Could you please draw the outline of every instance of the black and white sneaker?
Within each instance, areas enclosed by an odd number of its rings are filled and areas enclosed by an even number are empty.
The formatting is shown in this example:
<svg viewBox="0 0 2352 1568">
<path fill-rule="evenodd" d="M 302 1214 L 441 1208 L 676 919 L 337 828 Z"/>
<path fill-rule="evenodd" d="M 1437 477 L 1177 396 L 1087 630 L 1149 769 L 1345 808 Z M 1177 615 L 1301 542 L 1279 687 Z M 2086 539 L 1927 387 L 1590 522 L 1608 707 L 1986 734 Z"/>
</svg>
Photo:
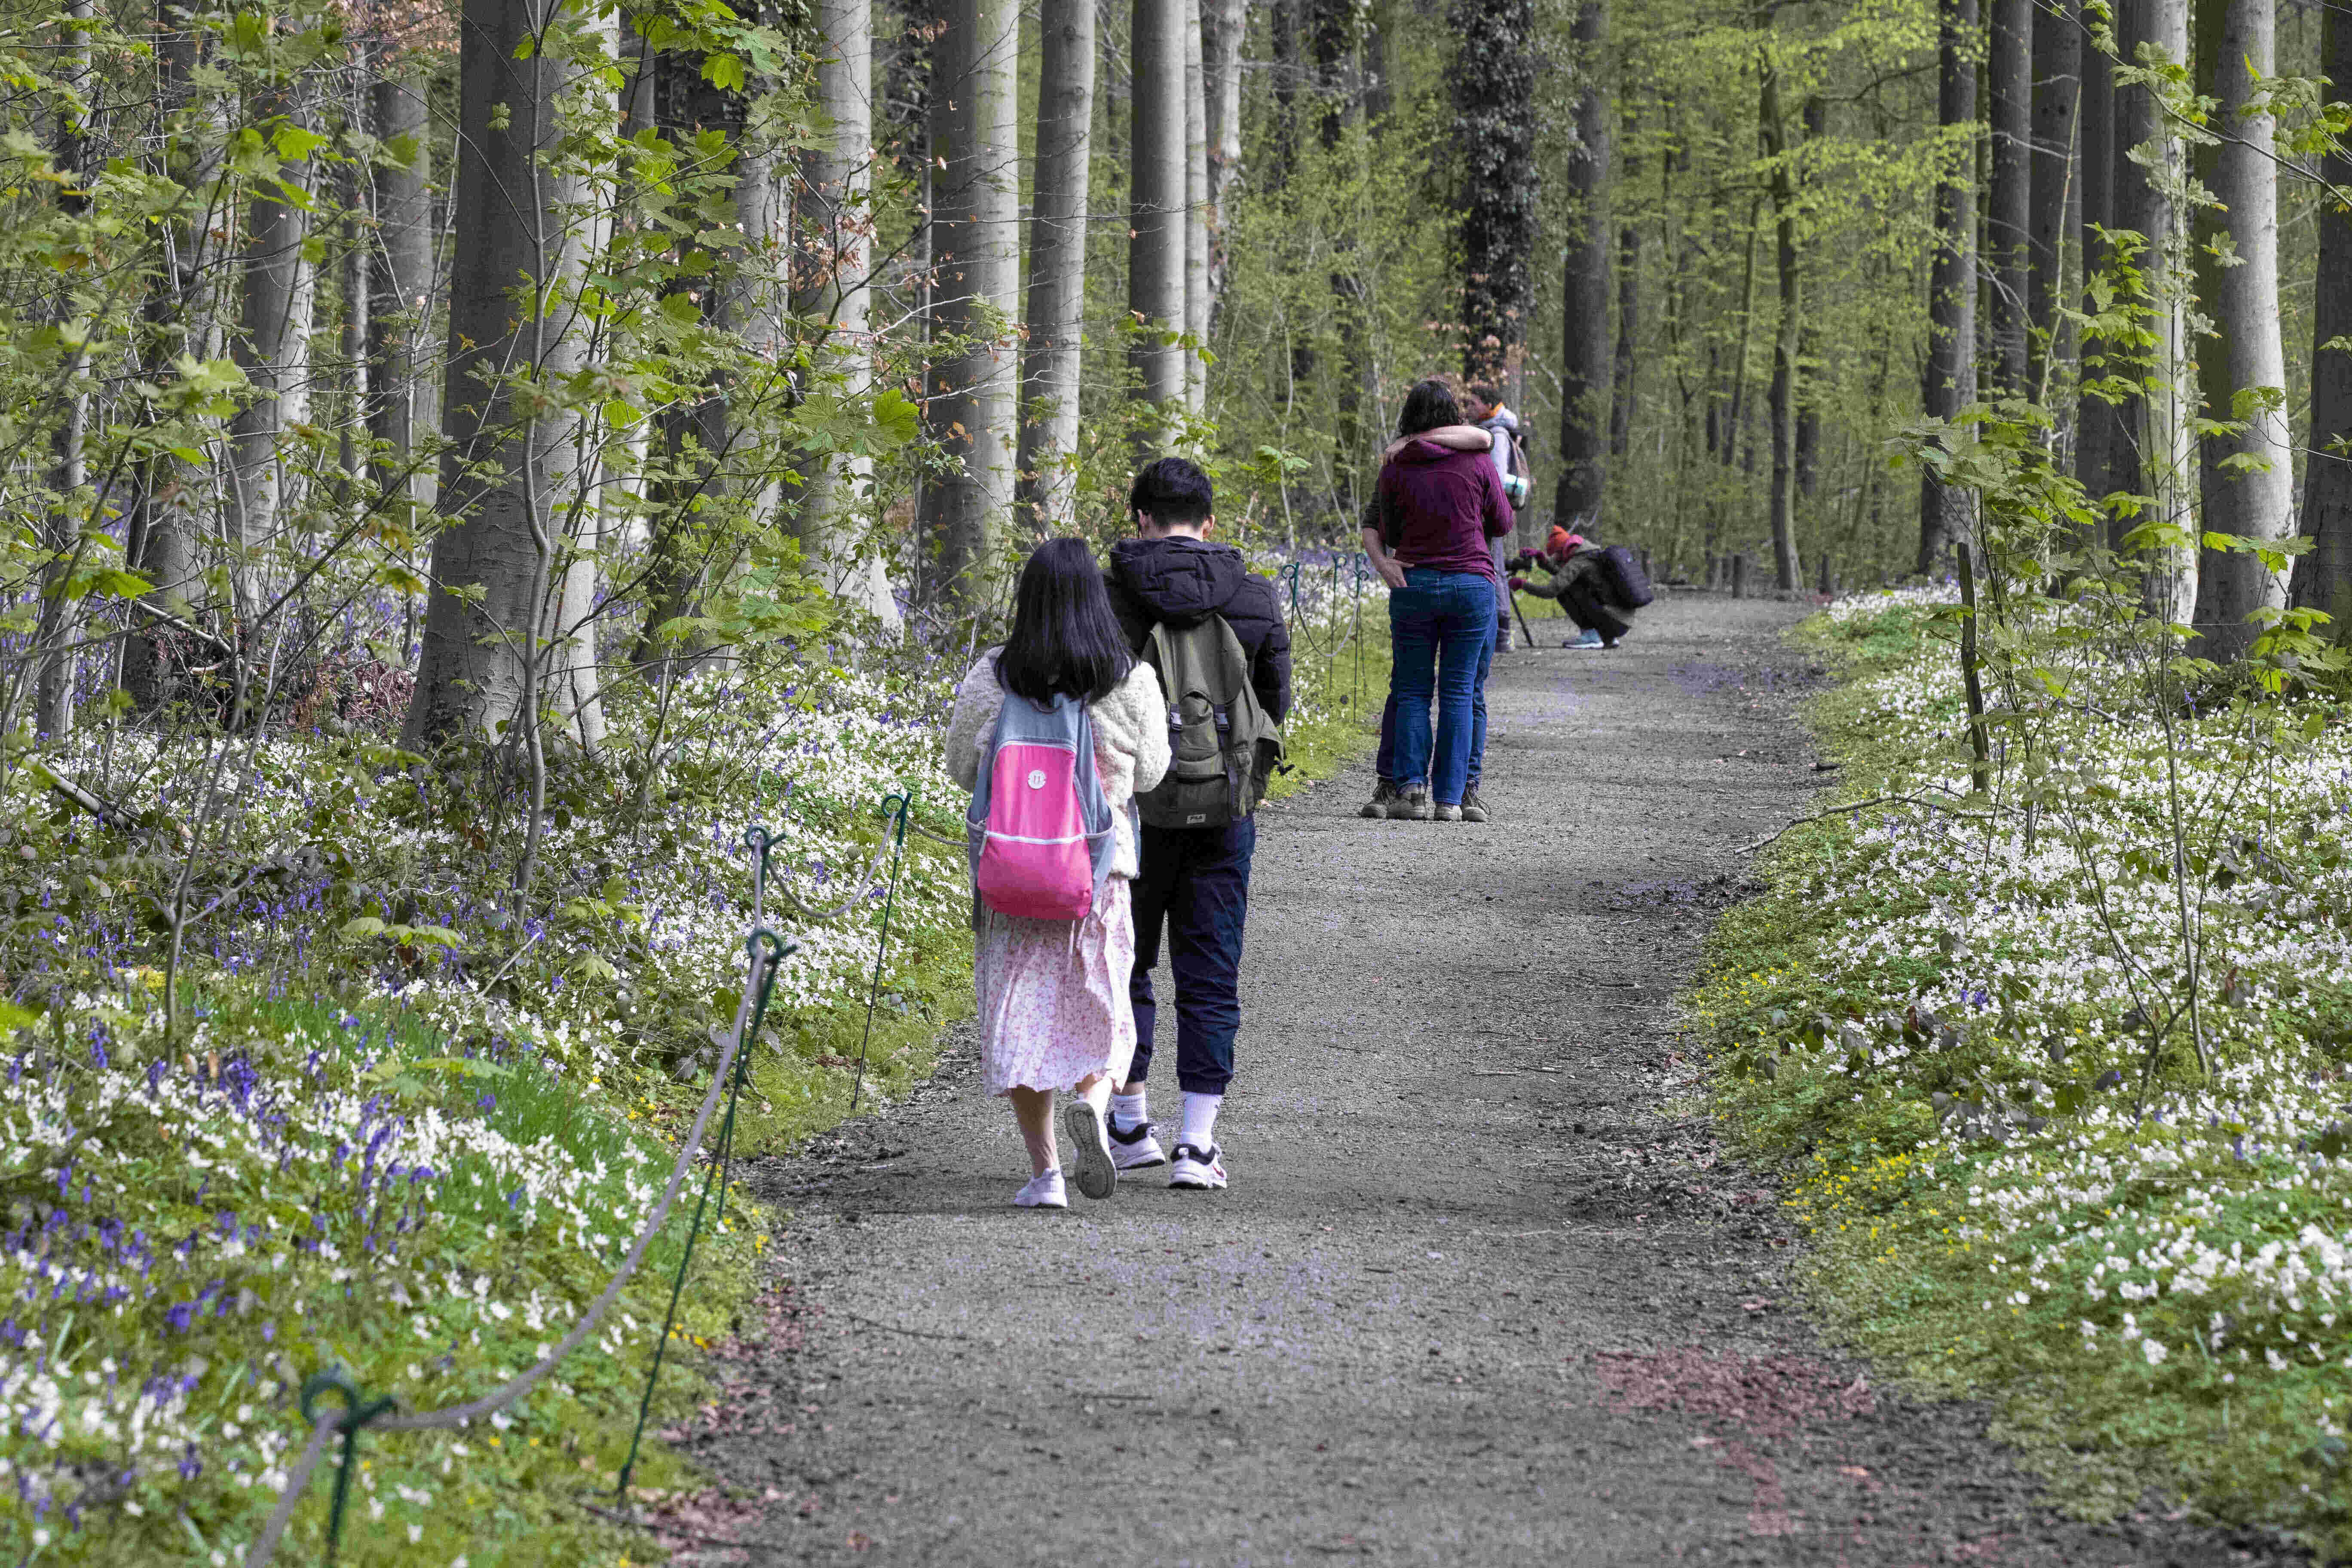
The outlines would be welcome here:
<svg viewBox="0 0 2352 1568">
<path fill-rule="evenodd" d="M 1227 1174 L 1222 1163 L 1222 1147 L 1213 1144 L 1205 1152 L 1191 1144 L 1179 1142 L 1174 1149 L 1169 1184 L 1171 1188 L 1192 1190 L 1218 1190 L 1227 1187 Z"/>
<path fill-rule="evenodd" d="M 1071 1181 L 1086 1197 L 1097 1200 L 1109 1198 L 1116 1188 L 1118 1173 L 1108 1133 L 1108 1118 L 1082 1096 L 1073 1096 L 1062 1109 L 1062 1131 L 1071 1145 L 1074 1168 L 1069 1173 Z"/>
<path fill-rule="evenodd" d="M 1123 1132 L 1113 1117 L 1108 1125 L 1112 1162 L 1121 1172 L 1159 1166 L 1167 1163 L 1167 1155 L 1157 1142 L 1151 1122 L 1144 1121 Z"/>
</svg>

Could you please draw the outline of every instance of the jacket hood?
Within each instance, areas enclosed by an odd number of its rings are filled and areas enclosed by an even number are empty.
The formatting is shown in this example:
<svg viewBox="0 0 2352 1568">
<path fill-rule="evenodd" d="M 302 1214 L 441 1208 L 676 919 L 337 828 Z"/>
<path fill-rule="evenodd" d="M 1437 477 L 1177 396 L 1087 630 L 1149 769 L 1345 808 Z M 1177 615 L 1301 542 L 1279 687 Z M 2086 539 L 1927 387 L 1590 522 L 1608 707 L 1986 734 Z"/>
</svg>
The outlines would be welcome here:
<svg viewBox="0 0 2352 1568">
<path fill-rule="evenodd" d="M 1225 609 L 1249 576 L 1240 552 L 1235 547 L 1178 536 L 1157 539 L 1131 539 L 1119 542 L 1111 550 L 1110 574 L 1158 620 L 1185 627 Z"/>
<path fill-rule="evenodd" d="M 1497 405 L 1488 419 L 1479 422 L 1482 427 L 1490 429 L 1500 428 L 1516 436 L 1520 426 L 1517 415 L 1506 406 Z"/>
</svg>

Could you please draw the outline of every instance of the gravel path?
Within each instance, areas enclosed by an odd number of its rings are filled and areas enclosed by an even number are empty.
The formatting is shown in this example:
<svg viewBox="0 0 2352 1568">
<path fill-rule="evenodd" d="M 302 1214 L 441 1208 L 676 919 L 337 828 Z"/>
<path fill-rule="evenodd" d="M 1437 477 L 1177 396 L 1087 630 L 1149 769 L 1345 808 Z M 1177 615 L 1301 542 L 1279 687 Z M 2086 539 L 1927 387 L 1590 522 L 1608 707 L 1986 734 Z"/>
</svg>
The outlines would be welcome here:
<svg viewBox="0 0 2352 1568">
<path fill-rule="evenodd" d="M 1257 854 L 1237 1081 L 1220 1128 L 1234 1184 L 1221 1195 L 1171 1192 L 1144 1173 L 1107 1203 L 1045 1215 L 1006 1206 L 1026 1168 L 1008 1110 L 976 1095 L 968 1045 L 918 1099 L 751 1179 L 785 1209 L 774 1317 L 732 1369 L 733 1395 L 679 1442 L 758 1509 L 749 1561 L 965 1564 L 1556 1563 L 2221 1563 L 2279 1559 L 2148 1513 L 2097 1529 L 2053 1518 L 1984 1432 L 1980 1409 L 1911 1405 L 1818 1343 L 1787 1297 L 1791 1230 L 1758 1179 L 1719 1158 L 1670 1031 L 1668 1005 L 1714 912 L 1742 890 L 1736 848 L 1801 813 L 1818 778 L 1792 704 L 1816 674 L 1778 636 L 1799 612 L 1780 604 L 1684 599 L 1657 605 L 1621 651 L 1511 653 L 1496 661 L 1485 826 L 1361 821 L 1368 765 L 1265 816 Z"/>
</svg>

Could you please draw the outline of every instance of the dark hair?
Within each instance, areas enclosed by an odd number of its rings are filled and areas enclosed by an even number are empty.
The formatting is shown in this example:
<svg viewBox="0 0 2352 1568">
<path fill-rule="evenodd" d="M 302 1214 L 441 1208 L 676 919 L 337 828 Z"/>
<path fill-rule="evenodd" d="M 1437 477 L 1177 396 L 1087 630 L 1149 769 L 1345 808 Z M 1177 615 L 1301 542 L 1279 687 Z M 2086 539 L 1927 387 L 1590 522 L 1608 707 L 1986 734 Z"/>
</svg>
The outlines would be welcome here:
<svg viewBox="0 0 2352 1568">
<path fill-rule="evenodd" d="M 1466 389 L 1468 395 L 1480 403 L 1490 406 L 1498 404 L 1501 400 L 1500 389 L 1491 383 L 1482 381 L 1470 384 Z"/>
<path fill-rule="evenodd" d="M 1064 537 L 1041 544 L 1024 565 L 1017 586 L 1013 623 L 996 660 L 999 679 L 1007 690 L 1045 704 L 1060 693 L 1093 702 L 1107 697 L 1128 676 L 1134 661 L 1110 605 L 1101 573 L 1086 542 Z"/>
<path fill-rule="evenodd" d="M 1213 493 L 1209 479 L 1196 465 L 1180 457 L 1164 457 L 1144 466 L 1134 478 L 1129 499 L 1130 510 L 1146 514 L 1159 526 L 1198 524 L 1213 514 Z"/>
<path fill-rule="evenodd" d="M 1399 422 L 1399 436 L 1409 437 L 1443 426 L 1463 423 L 1463 416 L 1454 391 L 1444 381 L 1432 378 L 1413 384 L 1405 396 Z"/>
</svg>

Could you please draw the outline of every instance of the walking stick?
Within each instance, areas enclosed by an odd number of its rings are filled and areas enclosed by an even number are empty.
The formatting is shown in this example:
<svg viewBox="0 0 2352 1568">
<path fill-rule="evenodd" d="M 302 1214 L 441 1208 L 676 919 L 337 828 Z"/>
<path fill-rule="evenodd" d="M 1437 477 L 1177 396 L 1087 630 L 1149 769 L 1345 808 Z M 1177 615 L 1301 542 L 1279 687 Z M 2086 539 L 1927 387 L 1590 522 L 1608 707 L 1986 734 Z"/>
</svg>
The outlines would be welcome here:
<svg viewBox="0 0 2352 1568">
<path fill-rule="evenodd" d="M 1528 641 L 1529 647 L 1534 648 L 1537 645 L 1536 638 L 1518 602 L 1516 592 L 1507 587 L 1507 593 L 1509 597 L 1513 611 Z"/>
</svg>

